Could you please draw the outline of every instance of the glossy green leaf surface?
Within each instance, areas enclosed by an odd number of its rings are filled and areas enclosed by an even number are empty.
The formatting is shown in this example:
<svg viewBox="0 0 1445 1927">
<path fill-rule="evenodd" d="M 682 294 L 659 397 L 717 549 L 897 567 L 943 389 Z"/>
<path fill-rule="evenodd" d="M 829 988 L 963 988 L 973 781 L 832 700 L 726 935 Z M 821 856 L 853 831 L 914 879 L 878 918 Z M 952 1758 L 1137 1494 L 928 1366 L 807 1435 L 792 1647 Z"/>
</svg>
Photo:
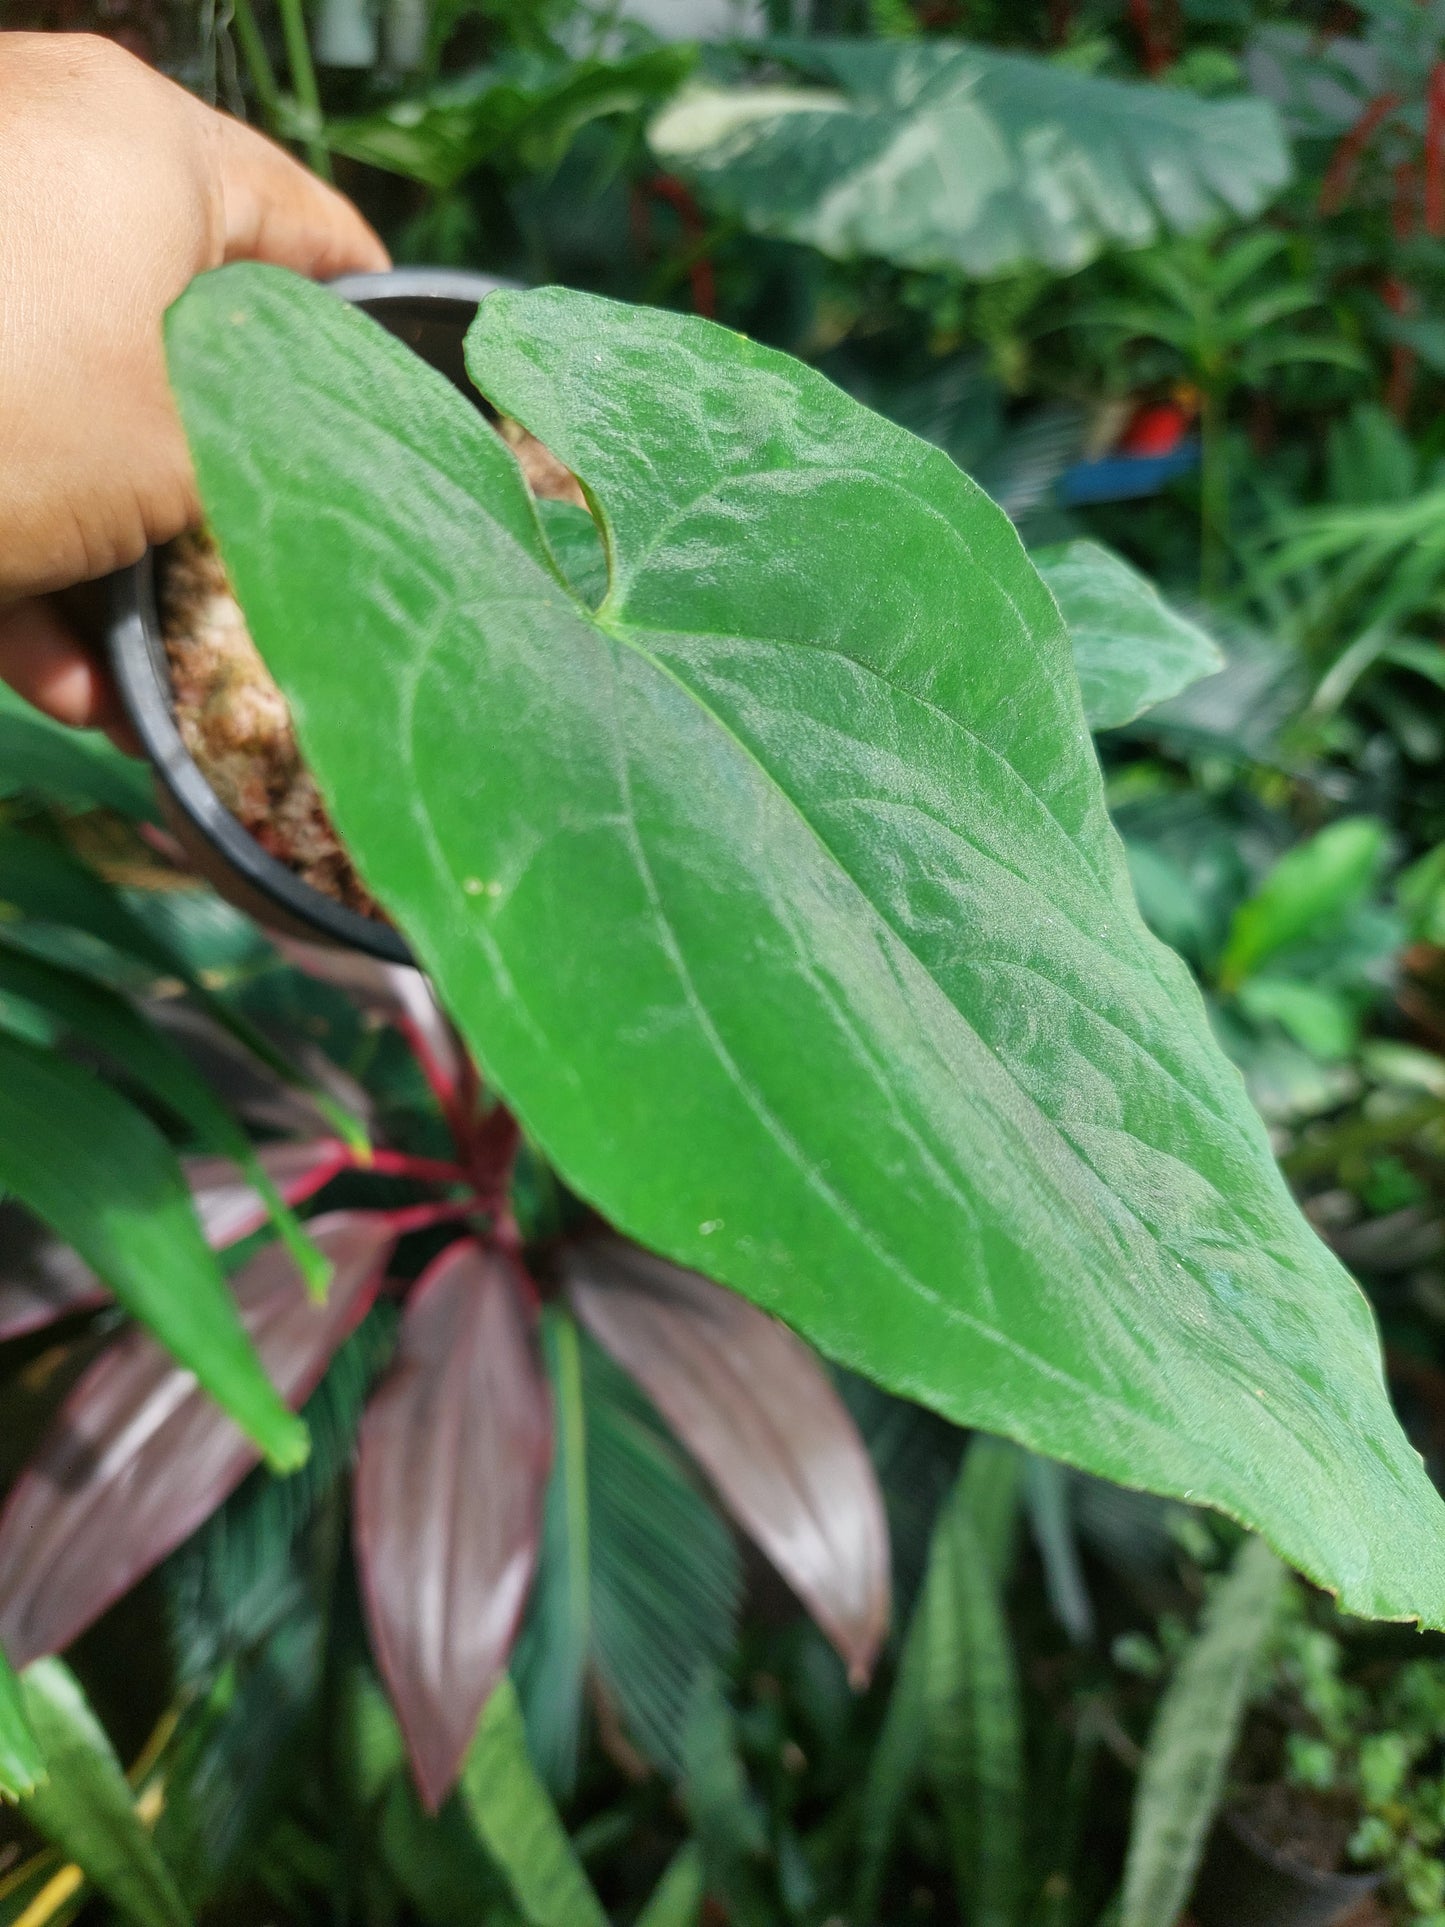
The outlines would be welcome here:
<svg viewBox="0 0 1445 1927">
<path fill-rule="evenodd" d="M 94 1077 L 61 1059 L 0 1033 L 0 1184 L 75 1248 L 127 1309 L 204 1385 L 279 1469 L 291 1469 L 305 1458 L 306 1432 L 277 1395 L 246 1337 L 215 1257 L 205 1242 L 180 1165 L 165 1140 L 147 1118 Z"/>
<path fill-rule="evenodd" d="M 25 1803 L 26 1818 L 76 1865 L 116 1909 L 120 1918 L 139 1927 L 189 1927 L 191 1918 L 161 1857 L 135 1812 L 134 1797 L 106 1735 L 72 1672 L 58 1659 L 44 1659 L 27 1668 L 21 1680 L 24 1704 L 48 1768 L 48 1779 Z"/>
<path fill-rule="evenodd" d="M 1143 246 L 1165 233 L 1191 233 L 1225 216 L 1254 214 L 1285 184 L 1291 167 L 1278 116 L 1266 101 L 1244 97 L 1205 101 L 1180 88 L 1147 87 L 1082 73 L 1071 67 L 945 40 L 820 40 L 772 42 L 769 49 L 823 85 L 779 84 L 690 90 L 664 109 L 650 128 L 651 145 L 664 163 L 691 178 L 709 201 L 756 232 L 804 242 L 838 258 L 875 255 L 903 266 L 992 276 L 1034 261 L 1061 271 L 1078 269 L 1109 245 Z"/>
<path fill-rule="evenodd" d="M 1114 552 L 1093 541 L 1079 540 L 1033 553 L 1032 559 L 1055 598 L 1068 628 L 1086 716 L 1092 730 L 1119 727 L 1225 666 L 1221 650 L 1202 629 L 1169 606 L 1151 583 Z"/>
<path fill-rule="evenodd" d="M 950 1415 L 1117 1480 L 1212 1504 L 1248 1522 L 1357 1611 L 1445 1620 L 1445 1512 L 1389 1409 L 1366 1301 L 1297 1213 L 1237 1074 L 1217 1049 L 1187 970 L 1143 929 L 1104 800 L 1061 619 L 1005 518 L 949 461 L 794 362 L 708 323 L 555 290 L 490 297 L 468 343 L 478 385 L 583 478 L 603 523 L 611 588 L 594 616 L 563 588 L 511 454 L 464 400 L 358 315 L 277 271 L 239 266 L 199 280 L 170 315 L 169 352 L 207 506 L 255 638 L 288 692 L 306 753 L 369 883 L 404 928 L 485 1071 L 571 1185 L 631 1237 L 750 1295 L 838 1358 Z"/>
<path fill-rule="evenodd" d="M 0 1652 L 0 1800 L 13 1801 L 33 1791 L 45 1775 L 45 1763 L 25 1712 L 19 1681 L 4 1654 Z"/>
</svg>

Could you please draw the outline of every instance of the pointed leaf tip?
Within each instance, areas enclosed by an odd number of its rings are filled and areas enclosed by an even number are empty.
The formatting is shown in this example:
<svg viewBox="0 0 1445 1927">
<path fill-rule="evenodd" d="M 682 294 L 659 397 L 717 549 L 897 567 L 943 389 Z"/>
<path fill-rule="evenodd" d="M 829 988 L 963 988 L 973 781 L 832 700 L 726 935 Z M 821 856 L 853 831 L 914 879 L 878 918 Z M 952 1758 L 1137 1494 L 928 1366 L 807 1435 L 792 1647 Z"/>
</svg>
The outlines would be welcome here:
<svg viewBox="0 0 1445 1927">
<path fill-rule="evenodd" d="M 421 1277 L 407 1301 L 396 1359 L 361 1421 L 355 1484 L 355 1539 L 363 1597 L 375 1652 L 402 1727 L 422 1801 L 435 1813 L 456 1781 L 489 1695 L 505 1670 L 536 1563 L 552 1438 L 551 1408 L 529 1305 L 531 1288 L 516 1263 L 465 1238 L 450 1246 Z"/>
<path fill-rule="evenodd" d="M 889 1545 L 884 1507 L 871 1461 L 856 1427 L 819 1361 L 793 1333 L 734 1293 L 621 1240 L 605 1238 L 570 1248 L 564 1260 L 564 1275 L 576 1314 L 595 1339 L 640 1386 L 711 1479 L 728 1509 L 776 1566 L 838 1649 L 854 1687 L 866 1686 L 889 1622 Z"/>
</svg>

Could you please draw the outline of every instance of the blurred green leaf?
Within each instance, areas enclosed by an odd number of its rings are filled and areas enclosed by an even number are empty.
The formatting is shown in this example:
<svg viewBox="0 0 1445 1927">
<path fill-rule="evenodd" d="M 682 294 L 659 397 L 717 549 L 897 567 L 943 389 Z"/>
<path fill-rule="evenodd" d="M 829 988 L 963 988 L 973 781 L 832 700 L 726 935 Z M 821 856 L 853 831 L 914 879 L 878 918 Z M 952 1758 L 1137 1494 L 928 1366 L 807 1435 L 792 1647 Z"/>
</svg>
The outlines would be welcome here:
<svg viewBox="0 0 1445 1927">
<path fill-rule="evenodd" d="M 504 1677 L 490 1696 L 461 1776 L 459 1797 L 488 1854 L 506 1878 L 529 1927 L 608 1927 L 605 1915 L 575 1853 L 566 1830 L 530 1761 L 522 1713 L 510 1680 Z"/>
<path fill-rule="evenodd" d="M 523 55 L 450 78 L 421 93 L 413 92 L 369 116 L 328 121 L 322 135 L 331 151 L 397 173 L 440 190 L 449 190 L 484 163 L 510 171 L 545 172 L 555 166 L 578 131 L 591 120 L 614 114 L 635 112 L 664 98 L 680 84 L 693 64 L 693 51 L 685 45 L 655 47 L 621 60 L 556 61 L 537 55 Z"/>
<path fill-rule="evenodd" d="M 59 805 L 109 807 L 132 819 L 154 819 L 156 812 L 152 775 L 146 763 L 123 754 L 99 731 L 71 729 L 42 715 L 5 685 L 0 683 L 0 797 L 26 790 Z"/>
<path fill-rule="evenodd" d="M 25 1712 L 20 1685 L 4 1654 L 0 1652 L 0 1799 L 12 1801 L 33 1792 L 45 1774 L 45 1763 Z"/>
<path fill-rule="evenodd" d="M 704 1890 L 701 1858 L 695 1845 L 689 1844 L 681 1849 L 670 1864 L 657 1888 L 638 1917 L 636 1927 L 697 1927 L 704 1897 Z"/>
<path fill-rule="evenodd" d="M 1266 973 L 1248 979 L 1238 987 L 1239 1005 L 1253 1021 L 1276 1021 L 1293 1040 L 1326 1063 L 1347 1057 L 1358 1043 L 1360 1034 L 1359 1014 L 1348 998 L 1338 991 L 1316 983 Z"/>
<path fill-rule="evenodd" d="M 1138 1781 L 1125 1871 L 1120 1927 L 1174 1927 L 1186 1903 L 1224 1788 L 1226 1771 L 1237 1740 L 1255 1658 L 1274 1621 L 1286 1570 L 1263 1542 L 1252 1537 L 1242 1543 L 1230 1571 L 1211 1596 L 1197 1633 L 1184 1653 L 1155 1714 Z"/>
<path fill-rule="evenodd" d="M 1248 900 L 1236 911 L 1218 971 L 1222 988 L 1235 989 L 1273 957 L 1343 918 L 1362 902 L 1376 882 L 1386 856 L 1387 827 L 1377 818 L 1360 816 L 1342 819 L 1287 852 Z"/>
<path fill-rule="evenodd" d="M 1287 181 L 1291 163 L 1273 107 L 1258 99 L 1201 100 L 1182 90 L 1125 84 L 1038 59 L 943 40 L 769 41 L 763 50 L 831 86 L 773 84 L 686 92 L 654 121 L 649 136 L 661 161 L 692 179 L 708 200 L 758 233 L 805 242 L 839 259 L 873 255 L 913 269 L 961 268 L 971 276 L 998 275 L 1029 261 L 1067 272 L 1083 266 L 1107 246 L 1141 247 L 1168 232 L 1184 233 L 1262 208 Z"/>
<path fill-rule="evenodd" d="M 44 1659 L 27 1668 L 21 1680 L 24 1705 L 47 1767 L 48 1779 L 23 1804 L 29 1821 L 86 1875 L 87 1879 L 136 1927 L 189 1927 L 190 1918 L 172 1877 L 136 1813 L 133 1792 L 75 1676 L 59 1659 Z"/>
<path fill-rule="evenodd" d="M 762 1810 L 749 1785 L 738 1742 L 735 1719 L 716 1674 L 708 1673 L 698 1683 L 687 1720 L 684 1800 L 693 1829 L 708 1893 L 715 1895 L 736 1927 L 772 1927 L 777 1915 L 766 1894 L 762 1871 L 769 1844 Z"/>
<path fill-rule="evenodd" d="M 279 1399 L 242 1328 L 215 1256 L 206 1244 L 177 1158 L 152 1124 L 103 1083 L 59 1059 L 0 1033 L 0 1184 L 40 1217 L 88 1263 L 120 1300 L 213 1395 L 279 1470 L 294 1468 L 307 1456 L 306 1430 Z"/>
<path fill-rule="evenodd" d="M 1226 665 L 1222 651 L 1204 631 L 1167 605 L 1152 584 L 1119 556 L 1094 541 L 1080 540 L 1031 552 L 1031 558 L 1057 601 L 1068 628 L 1089 727 L 1095 731 L 1120 727 Z"/>
</svg>

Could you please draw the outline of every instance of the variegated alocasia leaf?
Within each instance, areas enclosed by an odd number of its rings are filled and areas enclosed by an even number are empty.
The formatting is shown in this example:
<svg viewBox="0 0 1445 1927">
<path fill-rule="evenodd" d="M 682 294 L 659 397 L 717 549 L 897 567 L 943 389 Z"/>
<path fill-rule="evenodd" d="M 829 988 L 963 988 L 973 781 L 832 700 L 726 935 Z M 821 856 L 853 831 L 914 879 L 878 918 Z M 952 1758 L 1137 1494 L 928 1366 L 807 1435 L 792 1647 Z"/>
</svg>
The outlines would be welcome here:
<svg viewBox="0 0 1445 1927">
<path fill-rule="evenodd" d="M 595 613 L 565 589 L 512 456 L 468 402 L 363 317 L 277 270 L 242 265 L 197 281 L 169 318 L 169 353 L 207 508 L 256 639 L 291 699 L 304 749 L 369 884 L 404 929 L 483 1068 L 569 1182 L 635 1239 L 746 1293 L 846 1362 L 948 1414 L 1118 1480 L 1212 1504 L 1250 1523 L 1355 1611 L 1445 1621 L 1445 1511 L 1389 1409 L 1369 1307 L 1299 1214 L 1184 966 L 1143 928 L 1104 801 L 1062 621 L 1006 519 L 941 453 L 867 411 L 808 368 L 711 324 L 556 290 L 489 297 L 468 341 L 477 385 L 582 479 L 604 530 L 611 586 Z"/>
<path fill-rule="evenodd" d="M 878 256 L 902 266 L 994 276 L 1036 261 L 1062 272 L 1080 268 L 1107 246 L 1142 246 L 1168 233 L 1191 233 L 1225 216 L 1257 213 L 1287 181 L 1291 167 L 1280 120 L 1271 104 L 1254 96 L 1205 100 L 1182 89 L 1132 84 L 1026 56 L 945 40 L 775 40 L 767 48 L 800 71 L 793 83 L 691 89 L 664 108 L 650 129 L 651 145 L 665 164 L 689 178 L 712 205 L 758 232 L 813 245 L 833 257 Z"/>
</svg>

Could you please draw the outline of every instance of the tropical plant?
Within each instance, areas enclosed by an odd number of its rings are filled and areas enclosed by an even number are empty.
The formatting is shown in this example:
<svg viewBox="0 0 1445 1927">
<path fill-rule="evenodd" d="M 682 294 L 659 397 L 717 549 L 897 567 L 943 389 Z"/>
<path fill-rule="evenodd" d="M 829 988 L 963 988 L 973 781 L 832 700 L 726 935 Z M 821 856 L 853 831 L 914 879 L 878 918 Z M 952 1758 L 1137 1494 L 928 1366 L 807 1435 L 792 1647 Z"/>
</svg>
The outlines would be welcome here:
<svg viewBox="0 0 1445 1927">
<path fill-rule="evenodd" d="M 367 322 L 283 275 L 241 268 L 198 283 L 173 312 L 168 348 L 211 519 L 256 637 L 292 702 L 302 740 L 370 885 L 405 929 L 486 1073 L 568 1183 L 646 1243 L 759 1299 L 844 1361 L 946 1412 L 1098 1471 L 1226 1506 L 1359 1609 L 1436 1615 L 1437 1501 L 1388 1415 L 1354 1287 L 1332 1267 L 1284 1195 L 1256 1119 L 1208 1034 L 1191 985 L 1140 925 L 1102 803 L 1059 617 L 1001 517 L 951 466 L 794 363 L 710 325 L 559 292 L 490 297 L 469 336 L 469 368 L 495 407 L 528 426 L 583 480 L 603 531 L 609 587 L 596 609 L 570 595 L 511 456 L 470 405 Z M 323 582 L 347 581 L 346 678 L 337 680 L 335 612 Z M 268 421 L 308 422 L 305 444 L 275 450 Z M 1227 1339 L 1230 1361 L 1189 1336 L 1194 1320 Z M 391 483 L 384 503 L 370 486 L 382 450 Z"/>
</svg>

